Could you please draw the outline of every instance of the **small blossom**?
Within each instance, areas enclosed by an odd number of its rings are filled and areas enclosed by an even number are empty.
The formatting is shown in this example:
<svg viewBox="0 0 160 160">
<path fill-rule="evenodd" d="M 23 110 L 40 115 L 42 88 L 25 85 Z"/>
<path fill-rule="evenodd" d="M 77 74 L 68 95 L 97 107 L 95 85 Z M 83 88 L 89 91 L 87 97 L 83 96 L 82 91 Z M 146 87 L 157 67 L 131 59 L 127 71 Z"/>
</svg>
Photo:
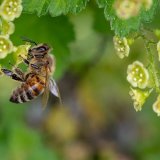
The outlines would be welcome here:
<svg viewBox="0 0 160 160">
<path fill-rule="evenodd" d="M 141 111 L 143 105 L 150 94 L 152 90 L 147 91 L 143 91 L 139 89 L 134 89 L 132 87 L 129 93 L 129 94 L 131 97 L 132 98 L 134 107 L 136 111 Z"/>
<path fill-rule="evenodd" d="M 146 10 L 149 10 L 151 7 L 153 3 L 153 0 L 142 0 L 142 2 Z"/>
<path fill-rule="evenodd" d="M 25 58 L 26 58 L 28 53 L 28 49 L 30 48 L 30 45 L 26 45 L 28 44 L 24 45 L 21 45 L 17 47 L 14 48 L 14 56 L 16 60 L 16 65 L 20 64 L 23 60 L 22 61 L 22 57 Z"/>
<path fill-rule="evenodd" d="M 1 17 L 1 22 L 0 31 L 1 35 L 9 35 L 13 33 L 15 29 L 15 27 L 13 23 L 14 22 L 9 22 L 5 20 L 2 18 Z"/>
<path fill-rule="evenodd" d="M 127 40 L 125 37 L 121 38 L 117 36 L 114 36 L 113 40 L 115 49 L 118 56 L 122 59 L 125 57 L 128 57 L 130 50 Z"/>
<path fill-rule="evenodd" d="M 121 19 L 126 20 L 130 18 L 138 15 L 141 8 L 141 1 L 139 0 L 115 0 L 114 6 L 115 12 L 116 10 L 116 15 Z"/>
<path fill-rule="evenodd" d="M 12 21 L 16 18 L 19 17 L 22 11 L 22 9 L 21 0 L 4 0 L 2 4 L 1 3 L 0 12 L 1 16 L 8 21 Z"/>
<path fill-rule="evenodd" d="M 157 48 L 159 59 L 160 62 L 160 40 L 157 44 Z"/>
<path fill-rule="evenodd" d="M 157 99 L 153 105 L 153 110 L 156 114 L 157 113 L 158 116 L 160 116 L 160 94 L 157 98 Z"/>
<path fill-rule="evenodd" d="M 130 84 L 134 87 L 138 87 L 142 89 L 146 88 L 148 84 L 149 80 L 149 75 L 148 71 L 141 62 L 137 61 L 134 62 L 130 65 L 128 66 L 127 73 L 127 79 Z"/>
<path fill-rule="evenodd" d="M 6 57 L 8 53 L 12 52 L 13 46 L 12 42 L 10 41 L 8 37 L 4 36 L 1 36 L 0 34 L 0 58 L 5 58 Z"/>
</svg>

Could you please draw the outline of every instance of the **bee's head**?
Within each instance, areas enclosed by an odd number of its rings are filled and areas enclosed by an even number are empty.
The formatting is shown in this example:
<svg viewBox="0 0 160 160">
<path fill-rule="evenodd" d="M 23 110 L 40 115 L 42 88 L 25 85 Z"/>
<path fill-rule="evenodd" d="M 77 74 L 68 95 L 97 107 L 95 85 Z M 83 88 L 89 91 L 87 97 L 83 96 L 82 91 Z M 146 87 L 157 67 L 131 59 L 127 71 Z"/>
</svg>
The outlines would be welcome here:
<svg viewBox="0 0 160 160">
<path fill-rule="evenodd" d="M 45 56 L 46 55 L 47 55 L 50 50 L 50 47 L 46 44 L 39 44 L 34 46 L 28 50 L 28 55 L 32 57 L 39 58 L 44 58 Z"/>
</svg>

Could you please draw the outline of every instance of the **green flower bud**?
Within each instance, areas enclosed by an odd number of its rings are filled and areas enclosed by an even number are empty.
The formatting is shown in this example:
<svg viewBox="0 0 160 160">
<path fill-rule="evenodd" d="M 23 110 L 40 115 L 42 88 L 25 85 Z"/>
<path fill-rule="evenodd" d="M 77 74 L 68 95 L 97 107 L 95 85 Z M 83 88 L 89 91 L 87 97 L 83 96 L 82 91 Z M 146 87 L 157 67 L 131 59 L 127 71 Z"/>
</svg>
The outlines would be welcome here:
<svg viewBox="0 0 160 160">
<path fill-rule="evenodd" d="M 3 18 L 8 21 L 12 21 L 16 18 L 19 17 L 22 11 L 22 9 L 21 0 L 4 0 L 2 4 L 1 5 L 0 9 L 0 13 Z"/>
<path fill-rule="evenodd" d="M 160 116 L 160 94 L 157 98 L 157 99 L 153 105 L 153 110 L 156 114 L 157 113 L 158 116 Z"/>
<path fill-rule="evenodd" d="M 8 53 L 12 52 L 13 48 L 13 44 L 12 43 L 7 36 L 0 36 L 0 58 L 5 58 L 6 57 Z"/>
<path fill-rule="evenodd" d="M 128 66 L 127 73 L 127 79 L 130 84 L 134 87 L 138 87 L 142 89 L 146 88 L 148 84 L 149 80 L 149 75 L 148 71 L 141 62 L 137 61 L 134 62 L 130 65 Z"/>
<path fill-rule="evenodd" d="M 16 65 L 20 64 L 23 60 L 22 61 L 22 57 L 25 58 L 26 58 L 28 53 L 28 49 L 29 49 L 31 45 L 21 45 L 17 47 L 14 49 L 14 56 L 16 61 Z"/>
<path fill-rule="evenodd" d="M 133 101 L 134 107 L 136 111 L 141 111 L 143 105 L 150 94 L 152 90 L 147 91 L 143 91 L 139 89 L 134 89 L 132 87 L 129 93 L 129 94 L 131 97 Z"/>
<path fill-rule="evenodd" d="M 121 38 L 117 36 L 114 36 L 113 39 L 115 49 L 118 56 L 122 59 L 125 57 L 128 57 L 130 50 L 127 39 L 125 37 Z"/>
<path fill-rule="evenodd" d="M 15 27 L 13 23 L 14 22 L 9 22 L 5 20 L 2 18 L 0 20 L 1 20 L 0 31 L 1 35 L 9 35 L 13 33 L 15 29 Z"/>
</svg>

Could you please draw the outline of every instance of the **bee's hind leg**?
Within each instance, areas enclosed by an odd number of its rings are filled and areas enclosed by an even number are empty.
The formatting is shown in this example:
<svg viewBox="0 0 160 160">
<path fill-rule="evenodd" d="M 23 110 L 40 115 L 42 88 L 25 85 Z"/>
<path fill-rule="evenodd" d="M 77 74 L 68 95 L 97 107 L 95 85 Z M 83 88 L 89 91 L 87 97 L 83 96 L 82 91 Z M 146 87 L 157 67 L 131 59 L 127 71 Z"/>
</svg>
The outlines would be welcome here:
<svg viewBox="0 0 160 160">
<path fill-rule="evenodd" d="M 6 75 L 17 81 L 24 82 L 24 79 L 22 78 L 18 75 L 10 70 L 3 68 L 0 70 Z"/>
</svg>

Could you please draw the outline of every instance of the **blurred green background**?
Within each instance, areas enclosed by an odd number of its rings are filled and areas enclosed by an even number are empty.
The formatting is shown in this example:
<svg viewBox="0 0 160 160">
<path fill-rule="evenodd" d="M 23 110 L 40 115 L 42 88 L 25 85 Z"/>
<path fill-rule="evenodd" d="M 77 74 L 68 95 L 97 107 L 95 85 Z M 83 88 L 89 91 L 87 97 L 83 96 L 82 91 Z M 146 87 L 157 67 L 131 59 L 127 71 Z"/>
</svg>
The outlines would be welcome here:
<svg viewBox="0 0 160 160">
<path fill-rule="evenodd" d="M 9 98 L 12 92 L 11 91 L 20 84 L 5 76 L 0 78 L 0 158 L 2 160 L 104 160 L 160 160 L 160 119 L 152 110 L 152 105 L 156 98 L 154 94 L 148 99 L 141 112 L 136 113 L 133 107 L 132 101 L 128 94 L 129 90 L 129 85 L 126 80 L 126 70 L 128 65 L 137 59 L 145 63 L 147 62 L 144 48 L 141 41 L 137 41 L 131 48 L 131 52 L 129 58 L 123 60 L 119 59 L 114 50 L 113 39 L 114 33 L 111 31 L 109 23 L 104 18 L 103 10 L 95 8 L 94 4 L 90 4 L 87 8 L 79 14 L 75 15 L 62 16 L 53 18 L 48 15 L 40 17 L 32 14 L 24 14 L 19 18 L 15 20 L 15 33 L 11 36 L 12 42 L 17 46 L 25 43 L 19 37 L 25 36 L 39 43 L 45 42 L 53 47 L 53 54 L 55 55 L 57 64 L 54 76 L 58 84 L 64 106 L 60 107 L 56 98 L 51 96 L 46 110 L 42 112 L 41 105 L 41 97 L 25 104 L 14 104 L 9 102 Z M 9 68 L 8 61 L 12 61 L 12 53 L 4 59 L 0 61 L 3 67 Z M 157 14 L 154 20 L 149 27 L 159 27 L 159 15 Z"/>
</svg>

